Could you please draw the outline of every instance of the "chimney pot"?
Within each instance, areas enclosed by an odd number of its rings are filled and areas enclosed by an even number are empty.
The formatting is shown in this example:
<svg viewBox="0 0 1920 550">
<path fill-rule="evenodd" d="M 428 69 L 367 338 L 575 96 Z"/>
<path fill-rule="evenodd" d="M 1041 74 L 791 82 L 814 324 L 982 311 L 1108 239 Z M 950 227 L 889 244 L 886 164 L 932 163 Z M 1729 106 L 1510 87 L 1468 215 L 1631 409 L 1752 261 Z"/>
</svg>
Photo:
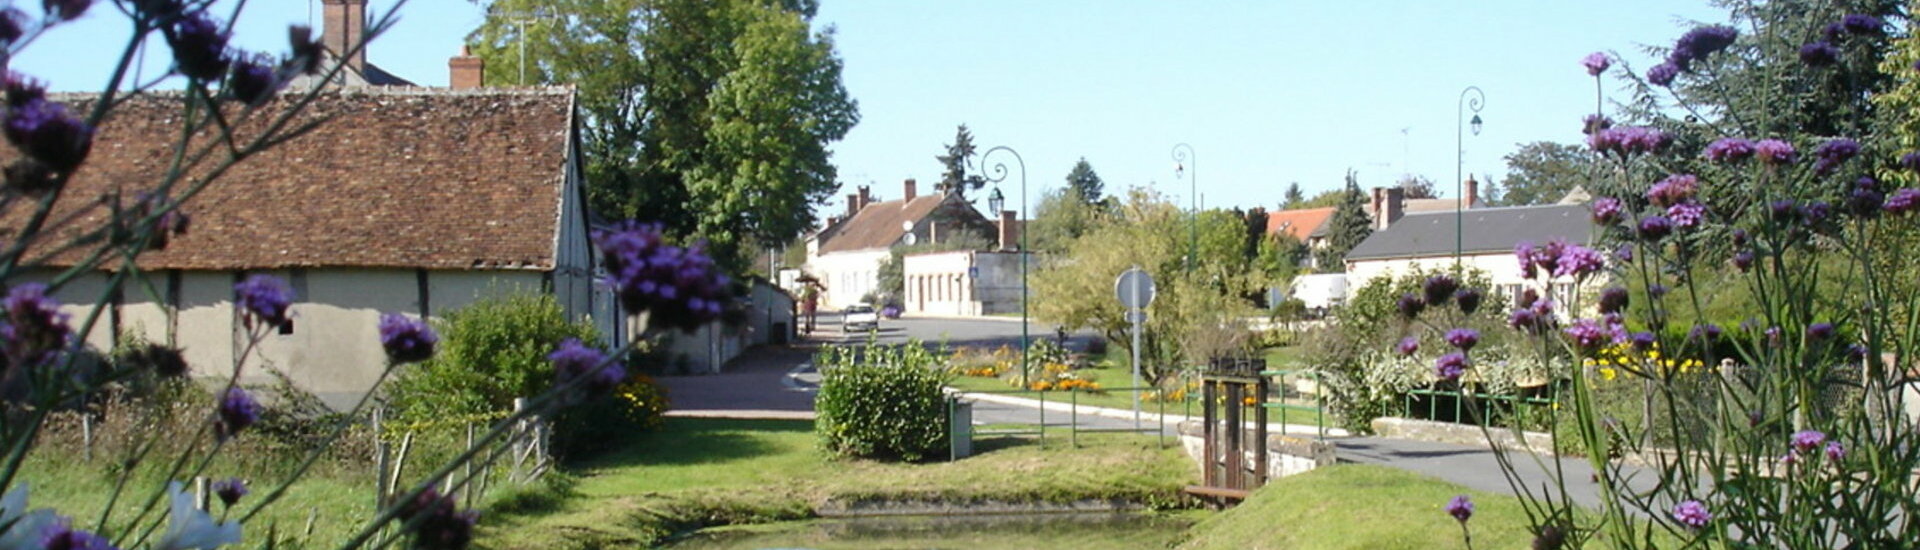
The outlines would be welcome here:
<svg viewBox="0 0 1920 550">
<path fill-rule="evenodd" d="M 917 197 L 917 181 L 911 177 L 904 180 L 903 189 L 904 199 L 910 201 Z"/>
<path fill-rule="evenodd" d="M 859 208 L 863 209 L 872 202 L 872 197 L 869 186 L 859 186 L 857 195 Z"/>
<path fill-rule="evenodd" d="M 1016 250 L 1018 243 L 1018 231 L 1016 227 L 1015 210 L 1001 210 L 999 217 L 998 227 L 999 231 L 999 242 L 1001 250 Z"/>
<path fill-rule="evenodd" d="M 364 42 L 365 12 L 366 0 L 321 0 L 324 5 L 323 45 L 356 71 L 363 70 L 366 63 Z M 358 48 L 351 57 L 346 54 Z"/>
<path fill-rule="evenodd" d="M 846 216 L 849 220 L 859 211 L 860 207 L 858 194 L 848 194 L 846 198 L 846 205 L 847 211 Z"/>
<path fill-rule="evenodd" d="M 1465 204 L 1461 207 L 1468 208 L 1474 208 L 1479 202 L 1479 183 L 1470 174 L 1465 182 Z"/>
<path fill-rule="evenodd" d="M 1404 212 L 1404 204 L 1405 190 L 1398 187 L 1382 189 L 1375 188 L 1384 194 L 1382 202 L 1382 208 L 1375 217 L 1377 223 L 1376 230 L 1383 230 L 1403 216 Z"/>
<path fill-rule="evenodd" d="M 466 89 L 482 87 L 484 79 L 484 60 L 476 56 L 471 55 L 470 48 L 466 46 L 462 46 L 460 54 L 449 59 L 449 87 L 453 89 Z"/>
</svg>

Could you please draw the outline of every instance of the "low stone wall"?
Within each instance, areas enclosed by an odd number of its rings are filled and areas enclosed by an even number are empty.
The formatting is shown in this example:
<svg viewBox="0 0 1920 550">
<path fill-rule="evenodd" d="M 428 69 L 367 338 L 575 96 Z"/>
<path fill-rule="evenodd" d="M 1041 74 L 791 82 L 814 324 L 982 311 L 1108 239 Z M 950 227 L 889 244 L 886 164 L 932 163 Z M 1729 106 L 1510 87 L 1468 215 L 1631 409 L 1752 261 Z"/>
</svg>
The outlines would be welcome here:
<svg viewBox="0 0 1920 550">
<path fill-rule="evenodd" d="M 1536 432 L 1521 432 L 1522 436 L 1516 437 L 1514 430 L 1506 428 L 1490 428 L 1484 433 L 1480 426 L 1392 417 L 1381 417 L 1373 420 L 1371 424 L 1375 433 L 1382 437 L 1475 446 L 1488 446 L 1490 433 L 1493 442 L 1507 449 L 1521 449 L 1538 453 L 1552 454 L 1555 448 L 1552 434 Z"/>
<path fill-rule="evenodd" d="M 1269 433 L 1267 440 L 1269 479 L 1289 476 L 1334 464 L 1336 460 L 1335 446 L 1328 442 L 1276 433 Z M 1187 420 L 1178 425 L 1181 442 L 1188 456 L 1193 459 L 1197 468 L 1203 468 L 1205 448 L 1203 421 Z M 1256 430 L 1247 427 L 1245 437 L 1252 440 L 1256 435 Z M 1252 464 L 1256 458 L 1250 451 L 1244 462 Z M 1270 432 L 1277 432 L 1276 427 L 1270 427 Z"/>
</svg>

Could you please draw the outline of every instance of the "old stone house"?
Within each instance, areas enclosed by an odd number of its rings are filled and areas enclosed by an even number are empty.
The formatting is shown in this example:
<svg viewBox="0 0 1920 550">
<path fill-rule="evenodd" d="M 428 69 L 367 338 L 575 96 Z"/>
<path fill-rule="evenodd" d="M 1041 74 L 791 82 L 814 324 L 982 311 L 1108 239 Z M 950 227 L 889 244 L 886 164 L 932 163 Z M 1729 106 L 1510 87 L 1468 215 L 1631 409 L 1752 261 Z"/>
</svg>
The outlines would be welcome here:
<svg viewBox="0 0 1920 550">
<path fill-rule="evenodd" d="M 908 178 L 903 185 L 903 199 L 879 202 L 866 185 L 847 197 L 847 211 L 844 216 L 831 217 L 824 228 L 808 237 L 806 272 L 818 279 L 825 288 L 820 305 L 824 309 L 838 309 L 862 302 L 879 291 L 879 268 L 890 257 L 895 246 L 947 242 L 965 234 L 983 238 L 1002 233 L 997 229 L 1009 224 L 994 224 L 958 194 L 942 192 L 926 195 L 918 194 L 916 181 Z M 1002 218 L 1011 218 L 1011 212 L 1004 212 Z"/>
</svg>

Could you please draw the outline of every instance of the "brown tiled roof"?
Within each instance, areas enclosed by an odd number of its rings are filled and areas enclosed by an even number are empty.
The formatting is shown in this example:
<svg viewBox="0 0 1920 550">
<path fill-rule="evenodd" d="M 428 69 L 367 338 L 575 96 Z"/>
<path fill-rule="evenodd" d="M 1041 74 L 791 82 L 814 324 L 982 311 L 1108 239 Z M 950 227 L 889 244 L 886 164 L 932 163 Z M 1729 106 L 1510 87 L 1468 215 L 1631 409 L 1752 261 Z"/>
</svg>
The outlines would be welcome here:
<svg viewBox="0 0 1920 550">
<path fill-rule="evenodd" d="M 921 195 L 914 198 L 872 203 L 858 211 L 852 218 L 842 221 L 819 247 L 819 254 L 857 250 L 888 247 L 899 241 L 907 232 L 900 227 L 903 221 L 918 221 L 935 211 L 949 195 L 944 194 Z"/>
<path fill-rule="evenodd" d="M 239 163 L 185 205 L 193 225 L 165 249 L 141 256 L 143 268 L 220 270 L 334 266 L 454 269 L 489 268 L 551 269 L 554 265 L 573 120 L 573 92 L 566 88 L 448 90 L 360 88 L 324 94 L 301 115 L 302 119 L 331 118 L 314 131 Z M 114 190 L 129 198 L 158 182 L 180 129 L 181 96 L 168 94 L 129 101 L 116 109 L 100 128 L 88 162 L 75 175 L 56 210 L 71 211 Z M 25 208 L 15 208 L 0 220 L 0 232 L 21 226 Z M 97 208 L 82 217 L 81 227 L 97 226 L 107 216 Z M 265 117 L 253 117 L 238 133 L 252 136 Z M 92 96 L 62 94 L 55 99 L 86 104 Z M 19 154 L 10 147 L 0 147 L 0 162 L 9 162 Z M 276 114 L 291 99 L 282 97 L 263 111 Z"/>
<path fill-rule="evenodd" d="M 1294 239 L 1304 243 L 1324 225 L 1337 209 L 1333 207 L 1285 210 L 1268 213 L 1266 230 L 1268 234 L 1277 234 L 1283 231 Z"/>
</svg>

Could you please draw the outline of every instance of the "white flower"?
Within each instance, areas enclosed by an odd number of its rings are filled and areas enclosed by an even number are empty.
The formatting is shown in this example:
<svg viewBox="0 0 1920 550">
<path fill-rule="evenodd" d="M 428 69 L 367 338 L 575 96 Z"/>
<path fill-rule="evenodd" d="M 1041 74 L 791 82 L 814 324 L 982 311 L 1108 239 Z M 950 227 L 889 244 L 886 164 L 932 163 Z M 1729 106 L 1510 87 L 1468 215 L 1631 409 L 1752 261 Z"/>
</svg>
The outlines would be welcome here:
<svg viewBox="0 0 1920 550">
<path fill-rule="evenodd" d="M 52 509 L 44 509 L 27 512 L 29 489 L 27 483 L 21 483 L 12 490 L 0 497 L 0 526 L 7 526 L 6 531 L 0 534 L 0 550 L 29 549 L 39 549 L 42 543 L 41 539 L 46 527 L 59 520 Z"/>
<path fill-rule="evenodd" d="M 170 482 L 168 489 L 171 500 L 171 519 L 167 530 L 157 546 L 157 550 L 213 549 L 223 545 L 241 543 L 241 525 L 237 522 L 216 523 L 210 515 L 194 506 L 193 496 L 185 492 L 179 482 Z"/>
</svg>

